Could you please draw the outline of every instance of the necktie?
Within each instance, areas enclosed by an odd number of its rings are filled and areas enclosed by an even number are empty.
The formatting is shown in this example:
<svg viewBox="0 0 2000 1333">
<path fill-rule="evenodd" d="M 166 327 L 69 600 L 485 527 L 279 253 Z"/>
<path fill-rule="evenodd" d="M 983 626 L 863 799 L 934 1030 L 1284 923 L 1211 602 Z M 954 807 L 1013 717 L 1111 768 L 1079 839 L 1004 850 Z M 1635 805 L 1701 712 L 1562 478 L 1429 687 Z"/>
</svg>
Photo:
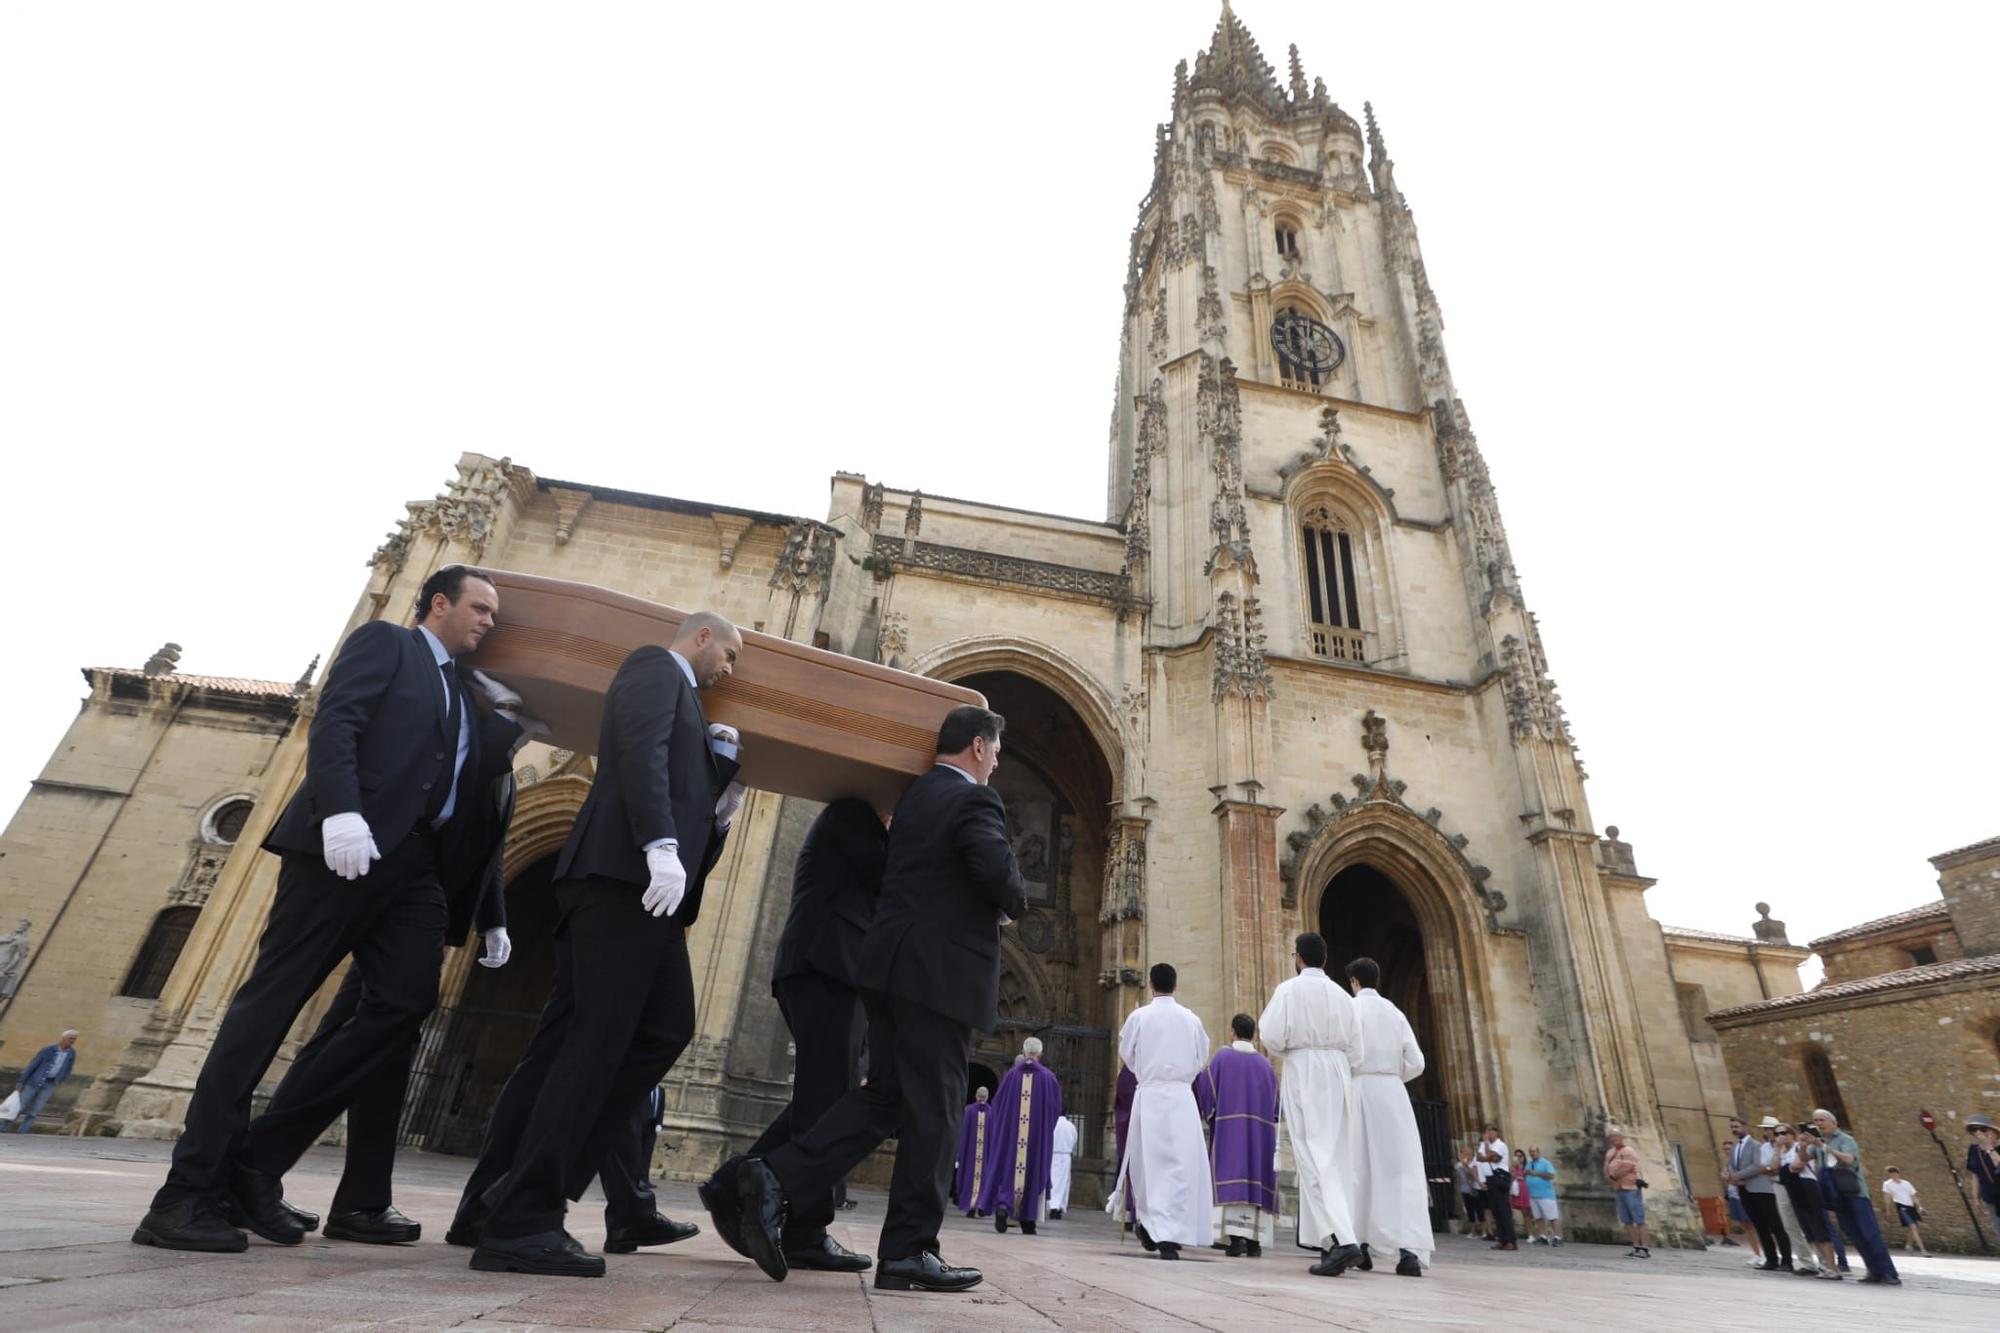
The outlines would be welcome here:
<svg viewBox="0 0 2000 1333">
<path fill-rule="evenodd" d="M 440 670 L 448 696 L 448 704 L 444 738 L 439 751 L 440 764 L 425 806 L 425 818 L 434 822 L 443 809 L 452 789 L 461 719 L 461 693 L 452 661 L 440 663 Z"/>
</svg>

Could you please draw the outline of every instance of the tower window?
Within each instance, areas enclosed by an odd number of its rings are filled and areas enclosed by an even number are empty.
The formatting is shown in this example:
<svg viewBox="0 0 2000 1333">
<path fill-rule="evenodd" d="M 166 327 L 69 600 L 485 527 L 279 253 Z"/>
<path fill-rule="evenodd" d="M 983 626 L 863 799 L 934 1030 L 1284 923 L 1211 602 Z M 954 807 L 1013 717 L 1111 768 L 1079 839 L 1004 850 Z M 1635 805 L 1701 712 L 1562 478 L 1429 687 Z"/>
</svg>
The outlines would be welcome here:
<svg viewBox="0 0 2000 1333">
<path fill-rule="evenodd" d="M 1366 646 L 1359 600 L 1355 542 L 1347 526 L 1322 505 L 1306 515 L 1301 528 L 1310 643 L 1315 656 L 1358 663 L 1366 661 Z"/>
<path fill-rule="evenodd" d="M 119 992 L 122 996 L 149 1000 L 158 999 L 188 939 L 200 911 L 196 906 L 178 906 L 165 909 L 156 917 L 131 966 Z"/>
<path fill-rule="evenodd" d="M 1823 1047 L 1816 1044 L 1805 1047 L 1802 1057 L 1808 1089 L 1816 1106 L 1824 1108 L 1831 1112 L 1843 1128 L 1853 1129 L 1829 1056 Z"/>
<path fill-rule="evenodd" d="M 1936 950 L 1932 946 L 1926 945 L 1914 946 L 1909 950 L 1912 966 L 1926 966 L 1938 962 Z"/>
<path fill-rule="evenodd" d="M 1275 225 L 1276 247 L 1279 255 L 1294 260 L 1299 257 L 1299 246 L 1297 225 L 1288 218 L 1280 218 Z"/>
</svg>

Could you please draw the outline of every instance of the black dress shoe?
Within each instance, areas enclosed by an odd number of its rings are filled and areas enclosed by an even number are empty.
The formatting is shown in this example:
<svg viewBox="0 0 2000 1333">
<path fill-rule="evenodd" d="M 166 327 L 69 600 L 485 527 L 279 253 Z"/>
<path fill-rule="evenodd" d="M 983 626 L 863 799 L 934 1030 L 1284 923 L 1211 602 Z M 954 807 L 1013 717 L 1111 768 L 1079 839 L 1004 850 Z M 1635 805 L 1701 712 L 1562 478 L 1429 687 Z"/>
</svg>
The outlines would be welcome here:
<svg viewBox="0 0 2000 1333">
<path fill-rule="evenodd" d="M 1153 1253 L 1158 1247 L 1143 1225 L 1135 1222 L 1134 1226 L 1135 1232 L 1143 1250 Z"/>
<path fill-rule="evenodd" d="M 233 1253 L 247 1250 L 247 1239 L 242 1231 L 227 1223 L 214 1205 L 202 1200 L 184 1200 L 168 1206 L 152 1208 L 142 1219 L 132 1236 L 132 1243 L 176 1250 Z"/>
<path fill-rule="evenodd" d="M 774 1281 L 783 1281 L 788 1271 L 782 1244 L 782 1232 L 787 1212 L 782 1187 L 761 1158 L 748 1158 L 738 1167 L 736 1196 L 739 1215 L 736 1233 L 742 1244 L 738 1248 Z"/>
<path fill-rule="evenodd" d="M 1159 1257 L 1163 1260 L 1178 1261 L 1181 1257 L 1181 1247 L 1178 1243 L 1168 1242 L 1158 1242 L 1158 1249 Z"/>
<path fill-rule="evenodd" d="M 377 1244 L 398 1244 L 415 1242 L 421 1238 L 421 1224 L 402 1214 L 392 1204 L 373 1209 L 337 1210 L 330 1212 L 325 1229 L 327 1238 Z"/>
<path fill-rule="evenodd" d="M 468 1261 L 472 1269 L 491 1272 L 513 1272 L 536 1275 L 602 1277 L 606 1271 L 603 1257 L 587 1253 L 580 1243 L 563 1231 L 557 1230 L 526 1237 L 502 1239 L 485 1238 Z"/>
<path fill-rule="evenodd" d="M 1064 1215 L 1064 1209 L 1057 1208 L 1050 1211 L 1049 1215 L 1049 1220 L 1062 1220 Z"/>
<path fill-rule="evenodd" d="M 884 1260 L 878 1269 L 874 1284 L 877 1289 L 898 1291 L 917 1290 L 944 1292 L 961 1292 L 978 1285 L 984 1278 L 978 1269 L 952 1267 L 944 1264 L 940 1256 L 928 1251 L 914 1257 Z"/>
<path fill-rule="evenodd" d="M 475 1248 L 482 1242 L 485 1222 L 484 1216 L 462 1210 L 455 1215 L 446 1232 L 444 1238 L 447 1244 L 460 1247 Z"/>
<path fill-rule="evenodd" d="M 740 1212 L 737 1194 L 737 1172 L 745 1158 L 740 1155 L 726 1160 L 708 1180 L 697 1187 L 698 1196 L 709 1214 L 717 1235 L 735 1252 L 747 1258 L 751 1257 L 739 1238 Z"/>
<path fill-rule="evenodd" d="M 282 1207 L 297 1223 L 304 1232 L 311 1233 L 318 1230 L 321 1224 L 319 1215 L 292 1205 L 289 1201 L 281 1200 Z M 236 1204 L 233 1198 L 225 1194 L 221 1202 L 221 1217 L 227 1224 L 240 1229 L 245 1226 L 241 1210 Z"/>
<path fill-rule="evenodd" d="M 1360 1247 L 1361 1256 L 1357 1266 L 1361 1271 L 1368 1272 L 1373 1270 L 1372 1256 L 1368 1245 L 1364 1244 Z"/>
<path fill-rule="evenodd" d="M 1246 1256 L 1250 1258 L 1261 1258 L 1263 1254 L 1261 1242 L 1249 1239 L 1246 1243 Z"/>
<path fill-rule="evenodd" d="M 1323 1253 L 1322 1261 L 1310 1267 L 1308 1272 L 1316 1276 L 1337 1277 L 1361 1259 L 1360 1247 L 1352 1243 L 1327 1248 Z"/>
<path fill-rule="evenodd" d="M 1226 1257 L 1244 1257 L 1246 1244 L 1245 1238 L 1238 1236 L 1228 1238 L 1226 1245 L 1218 1241 L 1212 1248 L 1224 1249 Z"/>
<path fill-rule="evenodd" d="M 860 1272 L 874 1266 L 870 1256 L 851 1251 L 829 1236 L 822 1234 L 817 1241 L 785 1245 L 785 1256 L 788 1268 L 838 1272 Z"/>
<path fill-rule="evenodd" d="M 1036 1221 L 1024 1218 L 1020 1222 L 1020 1226 L 1024 1235 L 1037 1235 L 1038 1225 Z"/>
<path fill-rule="evenodd" d="M 237 1165 L 230 1168 L 227 1174 L 227 1187 L 239 1210 L 244 1224 L 249 1230 L 274 1243 L 289 1246 L 301 1244 L 306 1233 L 284 1205 L 281 1184 L 277 1178 L 249 1167 Z"/>
<path fill-rule="evenodd" d="M 1003 1234 L 1007 1232 L 1010 1213 L 1006 1206 L 1000 1205 L 994 1209 L 994 1224 L 996 1232 Z"/>
<path fill-rule="evenodd" d="M 643 1246 L 656 1246 L 672 1244 L 688 1239 L 701 1232 L 697 1224 L 675 1222 L 656 1211 L 651 1217 L 630 1223 L 607 1227 L 607 1236 L 603 1247 L 606 1253 L 630 1253 Z"/>
<path fill-rule="evenodd" d="M 1422 1277 L 1421 1263 L 1412 1251 L 1405 1249 L 1399 1251 L 1399 1261 L 1394 1271 L 1396 1275 L 1415 1277 Z"/>
</svg>

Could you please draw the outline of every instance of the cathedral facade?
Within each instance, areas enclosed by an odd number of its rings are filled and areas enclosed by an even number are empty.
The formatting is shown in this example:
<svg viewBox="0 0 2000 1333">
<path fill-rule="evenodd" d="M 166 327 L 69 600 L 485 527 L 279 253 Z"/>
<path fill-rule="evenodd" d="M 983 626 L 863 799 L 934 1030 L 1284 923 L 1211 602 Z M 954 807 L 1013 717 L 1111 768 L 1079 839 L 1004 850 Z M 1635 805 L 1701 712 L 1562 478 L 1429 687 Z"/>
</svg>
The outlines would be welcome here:
<svg viewBox="0 0 2000 1333">
<path fill-rule="evenodd" d="M 1372 110 L 1359 122 L 1293 59 L 1281 75 L 1226 6 L 1207 49 L 1179 68 L 1131 242 L 1101 520 L 1027 512 L 834 474 L 825 517 L 774 514 L 555 479 L 510 460 L 465 454 L 443 495 L 414 503 L 378 552 L 341 634 L 370 617 L 405 619 L 419 585 L 439 565 L 461 561 L 606 586 L 981 690 L 1010 723 L 999 776 L 1033 908 L 1006 941 L 1001 1032 L 977 1040 L 971 1082 L 992 1082 L 1027 1034 L 1041 1035 L 1083 1126 L 1084 1168 L 1107 1153 L 1116 1033 L 1157 960 L 1179 967 L 1183 997 L 1217 1036 L 1292 973 L 1292 937 L 1320 930 L 1339 964 L 1364 952 L 1383 963 L 1383 991 L 1409 1011 L 1431 1066 L 1412 1090 L 1433 1152 L 1468 1143 L 1487 1121 L 1557 1160 L 1572 1219 L 1610 1229 L 1610 1204 L 1597 1169 L 1606 1122 L 1623 1125 L 1647 1162 L 1657 1221 L 1686 1236 L 1699 1226 L 1689 1194 L 1711 1194 L 1729 1086 L 1699 1044 L 1676 968 L 1696 964 L 1719 995 L 1796 991 L 1784 942 L 1660 931 L 1628 845 L 1595 825 L 1576 748 L 1517 576 L 1479 442 L 1457 395 L 1415 223 Z M 766 982 L 810 803 L 756 792 L 739 818 L 691 939 L 702 1029 L 669 1082 L 671 1169 L 695 1176 L 750 1139 L 786 1095 L 790 1050 Z M 174 1132 L 221 1011 L 246 972 L 277 872 L 255 845 L 301 775 L 313 693 L 280 685 L 242 711 L 267 720 L 279 693 L 292 722 L 239 781 L 255 800 L 143 1016 L 125 1018 L 119 1051 L 100 1050 L 72 1124 L 133 1134 Z M 533 746 L 520 755 L 521 798 L 506 852 L 517 957 L 496 973 L 453 959 L 410 1086 L 405 1143 L 467 1152 L 527 1036 L 548 983 L 549 867 L 591 782 L 591 757 Z M 138 672 L 103 708 L 178 709 L 178 676 Z M 33 798 L 6 837 L 60 839 L 59 824 L 24 826 Z"/>
</svg>

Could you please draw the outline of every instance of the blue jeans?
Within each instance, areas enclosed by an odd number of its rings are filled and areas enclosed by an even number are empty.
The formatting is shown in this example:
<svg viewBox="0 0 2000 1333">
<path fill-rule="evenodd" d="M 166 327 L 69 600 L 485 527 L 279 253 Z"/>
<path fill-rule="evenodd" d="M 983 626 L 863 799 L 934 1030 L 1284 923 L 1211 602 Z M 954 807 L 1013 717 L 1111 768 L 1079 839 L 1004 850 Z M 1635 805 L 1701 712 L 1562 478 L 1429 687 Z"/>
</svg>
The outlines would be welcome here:
<svg viewBox="0 0 2000 1333">
<path fill-rule="evenodd" d="M 52 1096 L 56 1085 L 51 1083 L 42 1083 L 21 1089 L 21 1102 L 20 1113 L 13 1126 L 13 1133 L 28 1133 L 34 1120 Z"/>
</svg>

